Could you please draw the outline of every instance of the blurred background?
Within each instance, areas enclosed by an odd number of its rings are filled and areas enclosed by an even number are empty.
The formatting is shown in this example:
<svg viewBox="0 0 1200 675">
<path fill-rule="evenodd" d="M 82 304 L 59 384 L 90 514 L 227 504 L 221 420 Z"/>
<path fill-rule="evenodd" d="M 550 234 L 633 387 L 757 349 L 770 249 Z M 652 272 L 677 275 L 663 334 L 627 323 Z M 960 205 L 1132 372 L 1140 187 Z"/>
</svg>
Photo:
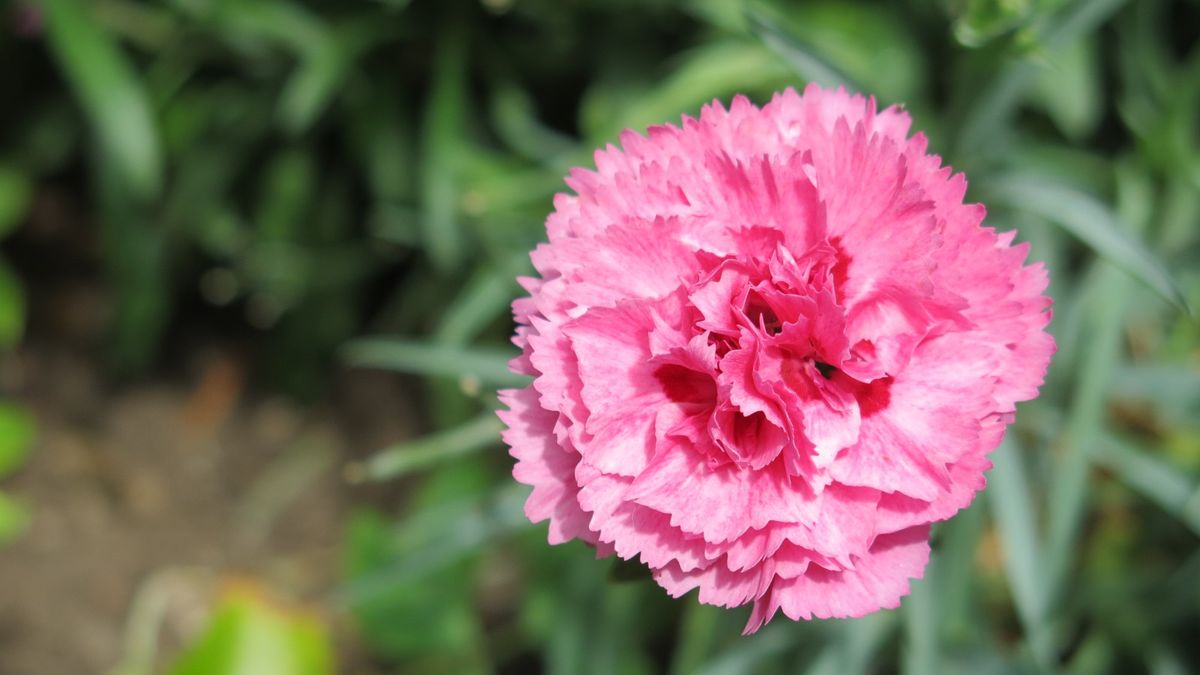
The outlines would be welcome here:
<svg viewBox="0 0 1200 675">
<path fill-rule="evenodd" d="M 324 675 L 328 673 L 821 673 L 1148 673 L 1200 673 L 1200 328 L 1186 307 L 1200 307 L 1200 8 L 1196 0 L 944 0 L 777 2 L 726 0 L 7 0 L 0 9 L 0 294 L 0 675 Z M 740 91 L 763 103 L 773 91 L 810 82 L 844 86 L 908 108 L 938 154 L 971 177 L 971 198 L 987 202 L 991 227 L 1019 230 L 1051 272 L 1058 351 L 1040 400 L 1024 404 L 975 505 L 935 531 L 933 563 L 901 608 L 854 621 L 775 622 L 751 638 L 738 636 L 747 614 L 672 600 L 650 581 L 577 543 L 547 547 L 544 526 L 527 524 L 494 416 L 496 387 L 521 383 L 508 373 L 511 300 L 563 175 L 624 128 L 671 121 Z"/>
</svg>

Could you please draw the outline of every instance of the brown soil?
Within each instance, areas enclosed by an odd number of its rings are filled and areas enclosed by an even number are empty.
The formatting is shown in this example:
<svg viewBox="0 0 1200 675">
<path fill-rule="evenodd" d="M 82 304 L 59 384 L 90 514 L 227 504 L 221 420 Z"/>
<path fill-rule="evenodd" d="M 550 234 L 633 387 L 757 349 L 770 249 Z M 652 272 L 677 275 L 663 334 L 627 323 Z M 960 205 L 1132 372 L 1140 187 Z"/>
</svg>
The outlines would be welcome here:
<svg viewBox="0 0 1200 675">
<path fill-rule="evenodd" d="M 308 407 L 246 391 L 243 365 L 219 350 L 199 355 L 181 377 L 157 379 L 115 390 L 104 381 L 95 363 L 70 349 L 38 346 L 0 364 L 0 391 L 14 392 L 36 414 L 40 435 L 28 465 L 0 486 L 33 508 L 31 530 L 0 553 L 0 675 L 47 675 L 107 673 L 129 656 L 124 643 L 131 624 L 145 627 L 134 607 L 165 603 L 159 643 L 168 654 L 203 625 L 205 613 L 222 582 L 248 578 L 277 595 L 317 608 L 339 578 L 341 526 L 348 507 L 369 497 L 342 480 L 346 463 L 401 437 L 409 426 L 394 378 L 366 373 L 353 373 L 334 387 L 336 402 Z M 344 655 L 356 652 L 344 618 L 333 616 Z"/>
</svg>

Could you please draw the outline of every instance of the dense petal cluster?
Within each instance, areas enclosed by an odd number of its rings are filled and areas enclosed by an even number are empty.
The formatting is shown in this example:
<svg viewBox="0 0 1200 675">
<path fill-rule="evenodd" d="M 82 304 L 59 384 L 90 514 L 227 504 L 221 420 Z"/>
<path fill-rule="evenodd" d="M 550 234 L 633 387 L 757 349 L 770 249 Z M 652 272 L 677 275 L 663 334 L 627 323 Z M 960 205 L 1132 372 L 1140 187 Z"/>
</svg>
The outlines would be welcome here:
<svg viewBox="0 0 1200 675">
<path fill-rule="evenodd" d="M 531 295 L 513 303 L 521 354 L 512 368 L 534 378 L 530 387 L 501 393 L 516 479 L 533 487 L 525 512 L 534 522 L 548 519 L 551 544 L 580 538 L 603 555 L 639 556 L 661 586 L 675 597 L 697 588 L 701 602 L 730 607 L 754 603 L 747 631 L 755 630 L 781 610 L 792 619 L 858 616 L 897 604 L 927 563 L 929 526 L 965 507 L 984 484 L 988 452 L 998 445 L 1018 401 L 1035 397 L 1053 351 L 1044 268 L 1024 265 L 1027 247 L 982 226 L 984 207 L 963 202 L 966 181 L 928 153 L 923 135 L 908 137 L 909 115 L 896 107 L 877 112 L 873 100 L 811 86 L 801 95 L 789 89 L 760 109 L 739 96 L 728 110 L 714 102 L 695 120 L 621 135 L 622 150 L 612 146 L 596 153 L 596 171 L 574 169 L 546 224 L 549 240 L 531 254 L 540 277 L 521 280 Z"/>
</svg>

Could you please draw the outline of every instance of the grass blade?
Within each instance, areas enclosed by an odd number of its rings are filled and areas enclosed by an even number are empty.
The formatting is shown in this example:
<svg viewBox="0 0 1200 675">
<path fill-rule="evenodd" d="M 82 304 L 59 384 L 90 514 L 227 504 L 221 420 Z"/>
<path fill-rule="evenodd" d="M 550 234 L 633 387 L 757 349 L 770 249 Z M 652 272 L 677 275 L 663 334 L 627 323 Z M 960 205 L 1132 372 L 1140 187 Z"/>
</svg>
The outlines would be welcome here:
<svg viewBox="0 0 1200 675">
<path fill-rule="evenodd" d="M 1113 472 L 1128 486 L 1143 497 L 1159 506 L 1200 536 L 1200 483 L 1188 479 L 1180 470 L 1157 458 L 1148 450 L 1112 434 L 1102 434 L 1096 459 Z"/>
<path fill-rule="evenodd" d="M 351 342 L 344 350 L 345 359 L 354 366 L 381 368 L 425 376 L 452 377 L 476 381 L 480 384 L 491 386 L 525 386 L 530 378 L 509 372 L 507 363 L 514 355 L 509 349 L 468 347 L 452 347 L 394 339 L 368 338 Z"/>
<path fill-rule="evenodd" d="M 986 493 L 997 525 L 1004 550 L 1005 569 L 1017 611 L 1025 630 L 1025 635 L 1035 659 L 1040 667 L 1048 671 L 1054 658 L 1046 624 L 1047 604 L 1046 581 L 1043 575 L 1041 546 L 1032 507 L 1033 501 L 1020 453 L 1011 440 L 1006 439 L 991 455 L 994 465 L 989 474 L 989 488 Z"/>
<path fill-rule="evenodd" d="M 417 440 L 393 445 L 371 456 L 361 467 L 363 477 L 368 480 L 379 481 L 393 479 L 415 471 L 426 469 L 439 463 L 462 457 L 476 451 L 498 443 L 502 424 L 496 415 L 489 411 L 458 427 L 433 434 Z"/>
<path fill-rule="evenodd" d="M 93 126 L 106 160 L 132 194 L 141 199 L 155 198 L 161 188 L 163 163 L 155 120 L 140 78 L 117 43 L 98 23 L 85 2 L 78 0 L 45 0 L 47 35 L 51 51 Z"/>
<path fill-rule="evenodd" d="M 1137 239 L 1130 235 L 1110 209 L 1094 198 L 1072 187 L 1033 176 L 1009 175 L 988 181 L 986 195 L 992 203 L 1041 216 L 1061 226 L 1100 255 L 1142 282 L 1176 307 L 1190 314 L 1190 309 L 1184 296 L 1161 262 Z"/>
<path fill-rule="evenodd" d="M 439 37 L 435 59 L 433 88 L 424 112 L 421 181 L 421 192 L 423 239 L 427 254 L 436 267 L 443 272 L 455 268 L 465 255 L 462 226 L 458 218 L 459 186 L 457 163 L 462 142 L 464 111 L 469 107 L 465 100 L 467 47 L 465 30 L 454 25 Z"/>
<path fill-rule="evenodd" d="M 750 10 L 748 14 L 748 20 L 753 30 L 768 48 L 775 52 L 798 74 L 807 81 L 816 83 L 828 88 L 842 86 L 854 91 L 862 91 L 861 87 L 852 82 L 848 76 L 833 64 L 816 53 L 813 49 L 779 25 L 774 19 L 765 13 L 757 10 Z"/>
</svg>

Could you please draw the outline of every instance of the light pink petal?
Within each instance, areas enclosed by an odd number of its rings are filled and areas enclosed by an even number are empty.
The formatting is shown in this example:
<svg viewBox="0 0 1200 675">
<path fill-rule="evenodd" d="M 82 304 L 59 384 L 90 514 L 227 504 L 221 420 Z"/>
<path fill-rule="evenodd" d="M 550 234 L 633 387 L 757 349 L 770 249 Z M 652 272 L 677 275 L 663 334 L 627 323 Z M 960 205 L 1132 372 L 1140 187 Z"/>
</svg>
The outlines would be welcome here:
<svg viewBox="0 0 1200 675">
<path fill-rule="evenodd" d="M 804 574 L 790 578 L 775 578 L 767 592 L 757 600 L 745 633 L 753 633 L 781 609 L 787 617 L 795 619 L 859 617 L 881 609 L 898 607 L 901 598 L 909 592 L 911 579 L 922 577 L 929 554 L 929 526 L 920 526 L 878 537 L 868 553 L 856 559 L 854 569 L 830 570 L 815 564 L 810 564 Z"/>
<path fill-rule="evenodd" d="M 731 464 L 711 468 L 706 458 L 684 442 L 665 447 L 635 480 L 626 497 L 648 507 L 670 515 L 672 524 L 687 532 L 702 535 L 707 542 L 724 542 L 739 536 L 750 529 L 764 528 L 771 521 L 812 523 L 818 504 L 816 496 L 807 494 L 804 486 L 790 480 L 778 463 L 759 470 L 743 469 Z"/>
<path fill-rule="evenodd" d="M 531 388 L 500 391 L 500 400 L 509 408 L 498 413 L 507 428 L 503 433 L 503 439 L 510 447 L 512 456 L 518 460 L 512 472 L 517 481 L 534 487 L 525 504 L 525 515 L 534 523 L 550 519 L 549 542 L 554 545 L 576 538 L 595 543 L 597 537 L 588 527 L 589 516 L 582 509 L 577 500 L 579 489 L 573 477 L 580 455 L 560 446 L 554 436 L 554 426 L 557 415 L 540 407 L 537 395 Z"/>
<path fill-rule="evenodd" d="M 660 382 L 655 376 L 647 337 L 654 325 L 650 302 L 626 303 L 614 308 L 598 308 L 571 322 L 563 330 L 570 340 L 577 361 L 582 400 L 588 411 L 585 429 L 591 438 L 576 445 L 591 463 L 607 473 L 635 476 L 643 470 L 651 457 L 655 446 L 654 430 L 656 409 L 668 401 Z"/>
<path fill-rule="evenodd" d="M 580 481 L 579 503 L 592 514 L 589 525 L 601 542 L 612 543 L 617 554 L 625 560 L 639 555 L 642 562 L 652 568 L 658 568 L 674 563 L 687 572 L 709 564 L 704 555 L 705 547 L 704 540 L 695 535 L 689 535 L 669 524 L 669 516 L 626 499 L 625 494 L 633 479 L 585 470 L 576 473 Z"/>
</svg>

